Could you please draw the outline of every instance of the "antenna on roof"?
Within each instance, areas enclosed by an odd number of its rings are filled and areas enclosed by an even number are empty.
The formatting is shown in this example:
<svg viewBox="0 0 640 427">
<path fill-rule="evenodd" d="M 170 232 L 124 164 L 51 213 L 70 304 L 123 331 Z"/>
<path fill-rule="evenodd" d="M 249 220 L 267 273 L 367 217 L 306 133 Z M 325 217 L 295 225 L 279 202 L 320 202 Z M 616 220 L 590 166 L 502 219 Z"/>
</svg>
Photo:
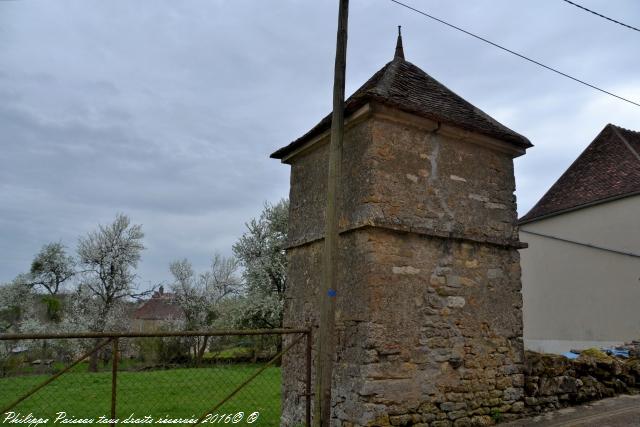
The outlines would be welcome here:
<svg viewBox="0 0 640 427">
<path fill-rule="evenodd" d="M 403 60 L 405 59 L 404 54 L 402 42 L 401 30 L 401 26 L 399 24 L 398 29 L 398 34 L 397 43 L 396 45 L 394 59 L 398 59 L 399 58 Z"/>
</svg>

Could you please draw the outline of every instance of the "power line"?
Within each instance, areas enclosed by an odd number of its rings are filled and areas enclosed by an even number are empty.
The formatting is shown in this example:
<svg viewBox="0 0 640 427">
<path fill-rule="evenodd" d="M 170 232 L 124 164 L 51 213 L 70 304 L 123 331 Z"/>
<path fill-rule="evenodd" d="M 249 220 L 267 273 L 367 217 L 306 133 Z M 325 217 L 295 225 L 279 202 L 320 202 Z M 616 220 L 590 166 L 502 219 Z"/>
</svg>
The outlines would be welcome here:
<svg viewBox="0 0 640 427">
<path fill-rule="evenodd" d="M 615 94 L 606 90 L 584 81 L 563 72 L 519 53 L 502 46 L 489 40 L 440 19 L 425 12 L 412 7 L 397 0 L 390 0 L 390 1 L 415 12 L 436 21 L 455 29 L 491 45 L 521 58 L 525 60 L 577 82 L 596 90 L 636 106 L 640 108 L 640 103 L 631 100 Z"/>
<path fill-rule="evenodd" d="M 573 2 L 569 0 L 562 0 L 565 2 L 600 17 L 617 24 L 628 28 L 636 31 L 640 32 L 640 29 L 637 28 L 608 17 L 592 10 L 585 7 L 579 4 Z"/>
<path fill-rule="evenodd" d="M 546 238 L 560 241 L 572 244 L 591 248 L 632 257 L 640 258 L 640 254 L 633 253 L 600 246 L 592 244 L 580 242 L 563 238 L 556 236 L 539 233 L 527 230 L 520 229 L 519 232 L 524 233 L 530 234 Z"/>
</svg>

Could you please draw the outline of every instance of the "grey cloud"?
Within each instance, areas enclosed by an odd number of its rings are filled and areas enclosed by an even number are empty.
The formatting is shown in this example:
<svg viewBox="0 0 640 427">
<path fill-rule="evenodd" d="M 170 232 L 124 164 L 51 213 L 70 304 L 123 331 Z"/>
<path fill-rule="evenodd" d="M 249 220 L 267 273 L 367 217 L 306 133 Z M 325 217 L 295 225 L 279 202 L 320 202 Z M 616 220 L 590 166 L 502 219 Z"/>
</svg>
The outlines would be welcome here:
<svg viewBox="0 0 640 427">
<path fill-rule="evenodd" d="M 180 257 L 189 257 L 202 269 L 215 250 L 228 254 L 233 241 L 244 231 L 244 222 L 258 214 L 265 199 L 275 201 L 288 193 L 288 167 L 267 158 L 269 153 L 301 135 L 330 111 L 337 6 L 334 2 L 193 0 L 188 2 L 147 0 L 120 2 L 58 0 L 54 2 L 0 2 L 0 282 L 26 269 L 43 242 L 61 240 L 73 249 L 79 236 L 123 211 L 145 227 L 147 248 L 140 267 L 140 280 L 155 282 L 167 279 L 167 262 Z M 396 25 L 402 24 L 407 58 L 462 96 L 532 140 L 536 147 L 515 162 L 520 212 L 524 214 L 607 122 L 638 129 L 638 108 L 607 100 L 601 95 L 385 1 L 360 0 L 351 2 L 347 81 L 349 94 L 392 58 Z M 637 35 L 554 0 L 531 2 L 461 0 L 457 2 L 437 0 L 413 5 L 586 80 L 639 97 Z M 591 0 L 589 6 L 623 18 L 640 16 L 640 4 L 631 0 L 612 3 Z"/>
</svg>

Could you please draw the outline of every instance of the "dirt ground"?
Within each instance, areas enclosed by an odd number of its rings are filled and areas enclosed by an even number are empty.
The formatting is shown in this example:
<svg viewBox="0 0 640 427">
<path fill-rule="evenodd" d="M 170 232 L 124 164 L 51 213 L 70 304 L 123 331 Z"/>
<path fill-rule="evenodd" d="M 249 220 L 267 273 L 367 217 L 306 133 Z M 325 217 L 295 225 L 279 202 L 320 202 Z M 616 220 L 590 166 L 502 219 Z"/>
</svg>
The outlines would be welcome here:
<svg viewBox="0 0 640 427">
<path fill-rule="evenodd" d="M 541 415 L 532 418 L 524 419 L 500 425 L 505 427 L 510 426 L 569 427 L 579 426 L 582 427 L 590 426 L 605 427 L 640 426 L 640 395 L 623 395 L 617 397 L 605 399 L 580 406 L 566 408 Z"/>
</svg>

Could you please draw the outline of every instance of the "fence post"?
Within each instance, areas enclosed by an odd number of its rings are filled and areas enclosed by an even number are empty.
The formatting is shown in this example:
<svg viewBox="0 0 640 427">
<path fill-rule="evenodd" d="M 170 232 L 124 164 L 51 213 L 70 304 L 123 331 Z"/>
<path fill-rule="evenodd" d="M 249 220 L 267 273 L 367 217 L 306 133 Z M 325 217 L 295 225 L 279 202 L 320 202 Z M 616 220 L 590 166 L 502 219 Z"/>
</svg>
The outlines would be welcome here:
<svg viewBox="0 0 640 427">
<path fill-rule="evenodd" d="M 118 339 L 116 336 L 113 340 L 112 357 L 112 379 L 111 402 L 111 426 L 115 427 L 116 423 L 115 421 L 116 417 L 116 400 L 117 380 L 118 358 Z"/>
<path fill-rule="evenodd" d="M 312 386 L 311 381 L 312 357 L 312 346 L 313 342 L 312 337 L 312 327 L 308 327 L 310 328 L 306 334 L 306 426 L 309 427 L 311 426 L 311 398 L 312 394 L 311 389 Z"/>
</svg>

